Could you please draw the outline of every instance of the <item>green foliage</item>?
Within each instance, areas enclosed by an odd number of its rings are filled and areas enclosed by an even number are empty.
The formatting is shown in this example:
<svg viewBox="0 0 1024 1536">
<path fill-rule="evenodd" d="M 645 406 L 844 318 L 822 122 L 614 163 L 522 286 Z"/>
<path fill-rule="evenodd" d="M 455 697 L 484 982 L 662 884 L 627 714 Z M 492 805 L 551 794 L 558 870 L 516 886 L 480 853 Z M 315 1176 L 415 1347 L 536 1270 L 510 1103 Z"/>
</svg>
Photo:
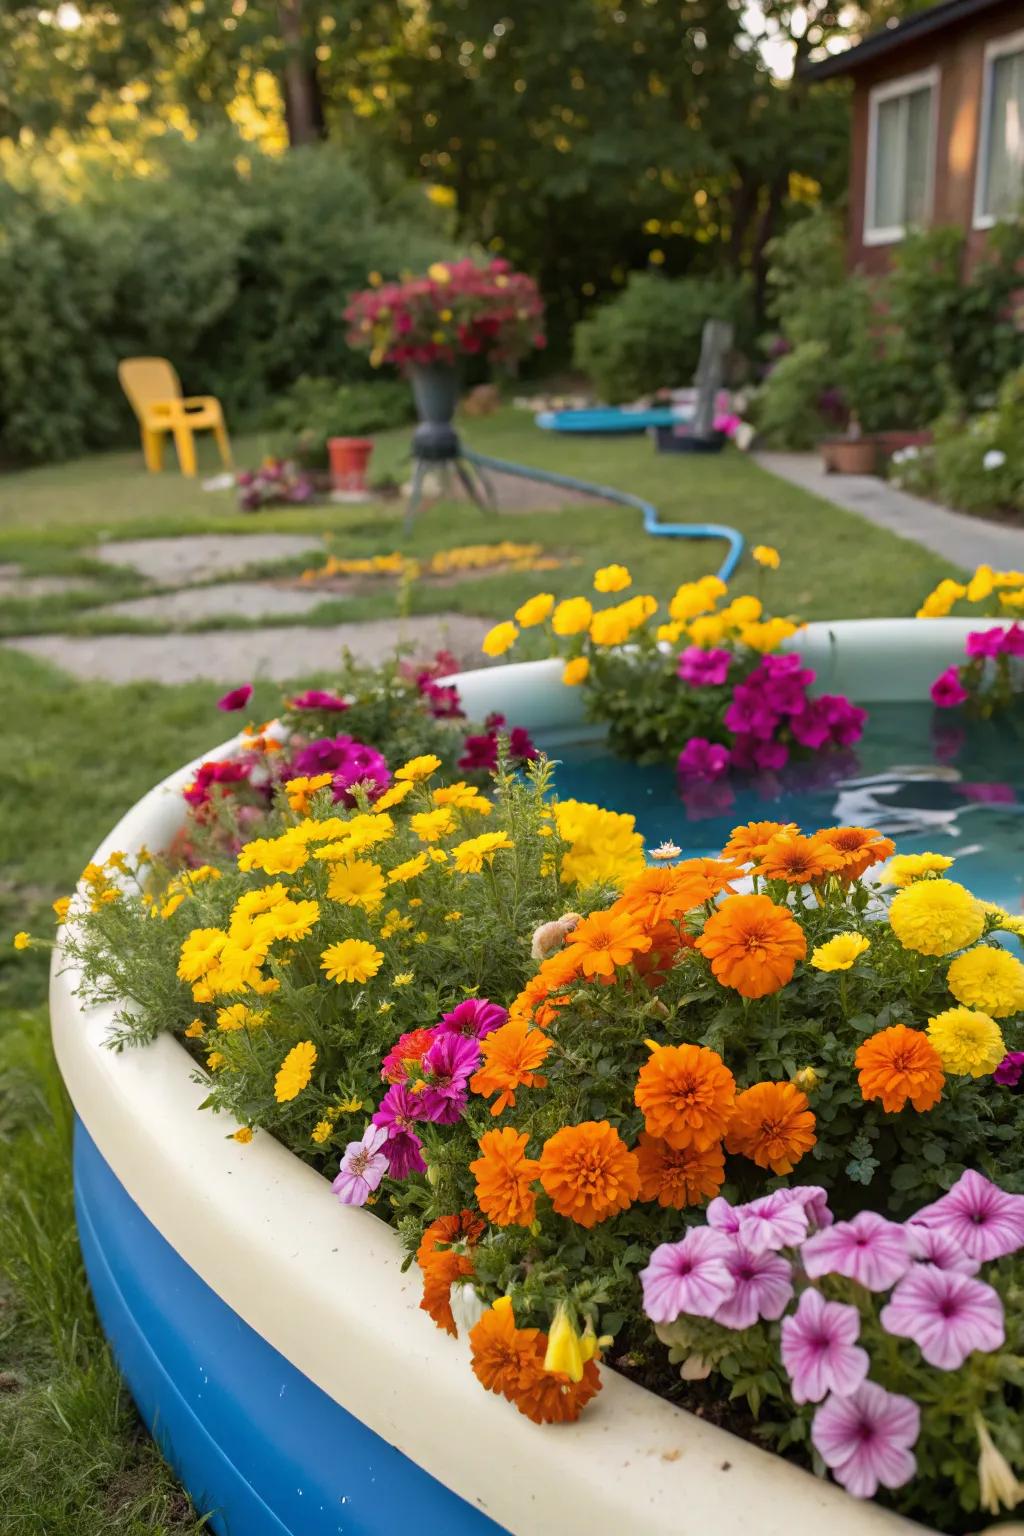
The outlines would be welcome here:
<svg viewBox="0 0 1024 1536">
<path fill-rule="evenodd" d="M 773 365 L 768 381 L 758 394 L 755 414 L 760 435 L 767 446 L 803 450 L 812 449 L 823 434 L 825 425 L 820 407 L 823 377 L 829 370 L 828 346 L 822 341 L 808 340 L 799 343 Z"/>
<path fill-rule="evenodd" d="M 394 277 L 406 266 L 420 267 L 452 250 L 427 199 L 398 185 L 383 166 L 371 176 L 348 154 L 323 147 L 279 158 L 238 156 L 239 141 L 216 136 L 194 144 L 168 141 L 150 176 L 121 179 L 111 170 L 93 173 L 76 201 L 55 201 L 38 191 L 0 190 L 0 455 L 10 459 L 56 459 L 132 437 L 131 416 L 116 379 L 117 359 L 130 355 L 166 355 L 176 367 L 186 393 L 217 393 L 231 417 L 259 415 L 302 374 L 329 375 L 336 381 L 366 379 L 370 365 L 345 345 L 342 312 L 350 292 L 363 285 L 370 269 Z"/>
<path fill-rule="evenodd" d="M 281 432 L 283 439 L 282 450 L 285 456 L 311 468 L 326 468 L 328 461 L 327 439 L 333 436 L 367 436 L 404 425 L 416 418 L 411 388 L 405 381 L 380 379 L 341 384 L 330 378 L 303 375 L 267 413 L 266 426 Z"/>
<path fill-rule="evenodd" d="M 611 403 L 626 401 L 660 387 L 686 385 L 692 381 L 699 357 L 703 325 L 709 319 L 731 320 L 736 330 L 735 345 L 740 351 L 749 339 L 752 320 L 750 288 L 739 278 L 666 278 L 653 273 L 632 273 L 624 291 L 577 326 L 574 341 L 574 361 L 590 378 L 604 399 Z"/>
<path fill-rule="evenodd" d="M 1024 367 L 1006 376 L 994 407 L 967 418 L 955 412 L 946 412 L 933 426 L 934 445 L 909 453 L 905 451 L 894 457 L 889 476 L 896 484 L 972 514 L 1024 516 Z"/>
</svg>

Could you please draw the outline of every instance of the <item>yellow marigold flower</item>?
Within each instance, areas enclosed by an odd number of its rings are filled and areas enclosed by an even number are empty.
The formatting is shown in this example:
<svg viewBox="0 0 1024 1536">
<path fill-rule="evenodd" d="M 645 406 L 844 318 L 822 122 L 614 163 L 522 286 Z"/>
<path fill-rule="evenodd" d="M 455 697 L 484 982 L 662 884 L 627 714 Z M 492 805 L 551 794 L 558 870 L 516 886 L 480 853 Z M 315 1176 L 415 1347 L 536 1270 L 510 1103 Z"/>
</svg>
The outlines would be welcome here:
<svg viewBox="0 0 1024 1536">
<path fill-rule="evenodd" d="M 258 995 L 269 995 L 280 990 L 280 981 L 276 978 L 257 975 L 249 983 L 249 989 Z M 284 964 L 289 963 L 283 959 L 278 962 Z"/>
<path fill-rule="evenodd" d="M 425 754 L 412 758 L 395 771 L 396 781 L 417 783 L 427 778 L 441 766 L 441 759 L 433 754 Z"/>
<path fill-rule="evenodd" d="M 965 596 L 968 590 L 965 586 L 951 579 L 945 579 L 926 597 L 915 617 L 922 618 L 944 617 L 948 615 L 956 601 Z"/>
<path fill-rule="evenodd" d="M 428 942 L 429 935 L 426 931 L 420 930 L 415 933 L 414 938 L 414 943 L 421 944 Z"/>
<path fill-rule="evenodd" d="M 212 1001 L 214 994 L 213 988 L 205 981 L 193 983 L 192 992 L 193 1001 L 197 1003 L 203 1003 Z"/>
<path fill-rule="evenodd" d="M 456 809 L 470 810 L 489 816 L 493 809 L 491 802 L 478 790 L 462 781 L 458 781 L 450 785 L 439 787 L 433 790 L 431 796 L 432 803 L 436 806 L 450 806 Z"/>
<path fill-rule="evenodd" d="M 642 836 L 636 832 L 634 815 L 612 812 L 593 804 L 572 800 L 556 801 L 552 807 L 559 836 L 570 845 L 563 854 L 560 874 L 562 883 L 578 885 L 582 889 L 598 886 L 612 886 L 621 890 L 646 869 Z"/>
<path fill-rule="evenodd" d="M 422 852 L 389 870 L 387 877 L 389 883 L 408 882 L 424 872 L 429 863 L 427 852 Z"/>
<path fill-rule="evenodd" d="M 370 813 L 360 813 L 342 825 L 344 835 L 339 839 L 315 850 L 314 856 L 317 860 L 330 862 L 342 858 L 346 858 L 391 839 L 395 832 L 394 822 L 390 815 L 385 812 L 380 814 Z"/>
<path fill-rule="evenodd" d="M 231 1139 L 240 1144 L 249 1144 L 253 1139 L 253 1130 L 249 1127 L 239 1127 L 233 1134 Z"/>
<path fill-rule="evenodd" d="M 593 612 L 591 602 L 586 597 L 575 597 L 564 600 L 557 605 L 552 616 L 552 627 L 555 634 L 561 637 L 569 637 L 582 632 L 589 627 Z"/>
<path fill-rule="evenodd" d="M 265 1014 L 249 1008 L 246 1004 L 240 1002 L 219 1009 L 216 1018 L 217 1026 L 221 1031 L 232 1032 L 248 1027 L 257 1027 L 265 1021 Z"/>
<path fill-rule="evenodd" d="M 411 779 L 393 784 L 373 803 L 373 813 L 379 814 L 400 805 L 413 790 L 415 786 Z"/>
<path fill-rule="evenodd" d="M 594 590 L 603 594 L 612 594 L 628 588 L 632 582 L 632 578 L 628 568 L 620 564 L 613 564 L 598 569 L 595 573 L 593 582 Z"/>
<path fill-rule="evenodd" d="M 949 1073 L 978 1077 L 992 1073 L 1006 1055 L 1006 1046 L 998 1024 L 988 1014 L 962 1007 L 947 1009 L 929 1020 L 927 1031 L 929 1038 L 941 1057 L 944 1069 Z"/>
<path fill-rule="evenodd" d="M 631 620 L 631 616 L 623 611 L 623 604 L 595 612 L 590 625 L 590 637 L 594 644 L 609 647 L 625 643 L 636 626 Z"/>
<path fill-rule="evenodd" d="M 968 601 L 972 603 L 980 601 L 988 597 L 995 588 L 995 574 L 990 565 L 982 564 L 977 567 L 967 587 L 966 596 Z"/>
<path fill-rule="evenodd" d="M 317 1144 L 322 1144 L 328 1140 L 333 1132 L 333 1127 L 332 1122 L 328 1119 L 318 1121 L 311 1133 L 311 1140 Z"/>
<path fill-rule="evenodd" d="M 208 1070 L 212 1072 L 216 1071 L 225 1065 L 226 1059 L 221 1052 L 215 1051 L 207 1055 L 206 1065 Z"/>
<path fill-rule="evenodd" d="M 752 550 L 753 559 L 761 566 L 772 569 L 778 569 L 780 564 L 780 558 L 778 550 L 771 546 L 763 545 L 756 545 Z"/>
<path fill-rule="evenodd" d="M 377 974 L 384 959 L 383 953 L 368 941 L 357 939 L 344 939 L 322 952 L 321 965 L 329 980 L 339 983 L 364 983 Z"/>
<path fill-rule="evenodd" d="M 742 595 L 737 597 L 725 608 L 721 610 L 720 617 L 728 627 L 737 628 L 744 624 L 755 623 L 763 615 L 763 605 L 759 599 L 750 595 Z"/>
<path fill-rule="evenodd" d="M 678 622 L 659 625 L 656 631 L 656 639 L 660 642 L 674 644 L 681 638 L 685 631 L 685 625 Z"/>
<path fill-rule="evenodd" d="M 903 947 L 926 955 L 945 956 L 974 943 L 981 936 L 985 926 L 984 908 L 967 889 L 956 882 L 940 878 L 917 881 L 898 891 L 889 908 L 889 923 Z"/>
<path fill-rule="evenodd" d="M 221 953 L 228 941 L 228 935 L 218 927 L 194 929 L 182 943 L 176 973 L 180 979 L 191 982 L 197 981 L 215 967 Z"/>
<path fill-rule="evenodd" d="M 798 1070 L 791 1080 L 795 1086 L 805 1093 L 813 1092 L 820 1084 L 821 1076 L 813 1066 L 807 1066 Z"/>
<path fill-rule="evenodd" d="M 306 844 L 323 842 L 346 835 L 351 823 L 338 816 L 333 815 L 322 819 L 306 818 L 288 830 L 287 836 L 293 841 Z"/>
<path fill-rule="evenodd" d="M 689 625 L 688 630 L 689 636 L 694 644 L 703 648 L 711 648 L 718 645 L 724 638 L 729 626 L 720 614 L 709 614 L 695 618 Z"/>
<path fill-rule="evenodd" d="M 304 815 L 308 810 L 311 798 L 319 790 L 331 784 L 333 776 L 330 772 L 310 777 L 302 776 L 286 781 L 285 790 L 291 810 Z"/>
<path fill-rule="evenodd" d="M 451 852 L 456 870 L 460 873 L 477 873 L 481 871 L 485 862 L 489 863 L 496 852 L 513 848 L 514 844 L 505 831 L 497 833 L 484 833 L 455 845 Z"/>
<path fill-rule="evenodd" d="M 244 922 L 273 909 L 276 905 L 289 899 L 288 889 L 279 881 L 267 886 L 244 893 L 236 902 L 232 910 L 232 919 Z"/>
<path fill-rule="evenodd" d="M 178 890 L 166 898 L 159 908 L 159 916 L 165 920 L 171 917 L 178 909 L 184 901 L 184 892 Z M 94 902 L 92 910 L 98 909 Z"/>
<path fill-rule="evenodd" d="M 341 1101 L 338 1105 L 333 1107 L 327 1112 L 335 1117 L 343 1113 L 357 1113 L 363 1109 L 364 1105 L 364 1101 L 359 1097 L 352 1096 Z"/>
<path fill-rule="evenodd" d="M 836 936 L 814 949 L 810 958 L 810 964 L 816 969 L 823 972 L 845 971 L 850 969 L 858 958 L 870 948 L 869 940 L 862 935 L 854 933 L 844 933 Z"/>
<path fill-rule="evenodd" d="M 367 912 L 372 912 L 382 904 L 386 889 L 382 867 L 368 860 L 350 859 L 331 864 L 327 892 L 330 898 L 348 906 L 358 907 Z"/>
<path fill-rule="evenodd" d="M 316 901 L 303 899 L 298 901 L 290 900 L 278 903 L 267 912 L 259 916 L 254 920 L 257 931 L 269 936 L 273 940 L 296 942 L 309 934 L 320 915 L 320 907 Z"/>
<path fill-rule="evenodd" d="M 71 897 L 63 897 L 55 900 L 52 904 L 52 908 L 59 923 L 65 923 L 71 904 Z"/>
<path fill-rule="evenodd" d="M 444 914 L 443 920 L 447 923 L 451 923 L 459 921 L 461 919 L 462 915 L 461 911 L 455 910 Z"/>
<path fill-rule="evenodd" d="M 740 637 L 744 643 L 760 653 L 765 654 L 777 650 L 782 643 L 796 632 L 798 626 L 791 621 L 778 617 L 759 623 L 744 624 L 740 628 Z"/>
<path fill-rule="evenodd" d="M 392 984 L 397 988 L 409 985 L 414 981 L 414 972 L 402 972 L 395 974 Z"/>
<path fill-rule="evenodd" d="M 439 848 L 432 847 L 429 851 L 431 861 L 440 864 L 446 863 L 448 858 L 447 851 Z"/>
<path fill-rule="evenodd" d="M 901 888 L 922 877 L 942 874 L 953 865 L 954 859 L 948 856 L 929 852 L 919 854 L 897 855 L 890 859 L 882 871 L 882 883 Z"/>
<path fill-rule="evenodd" d="M 309 1083 L 317 1058 L 317 1050 L 311 1041 L 303 1041 L 295 1045 L 286 1055 L 275 1077 L 275 1098 L 278 1103 L 284 1103 L 293 1100 Z"/>
<path fill-rule="evenodd" d="M 669 604 L 669 614 L 671 619 L 681 624 L 685 624 L 713 608 L 715 604 L 715 598 L 696 582 L 682 584 L 678 587 Z"/>
<path fill-rule="evenodd" d="M 288 832 L 276 838 L 270 839 L 259 838 L 246 844 L 239 852 L 237 862 L 239 870 L 246 872 L 260 870 L 268 874 L 293 874 L 307 862 L 309 855 L 307 847 Z"/>
<path fill-rule="evenodd" d="M 522 629 L 533 627 L 543 622 L 551 613 L 555 604 L 554 594 L 549 593 L 539 593 L 529 599 L 515 610 L 514 618 Z"/>
<path fill-rule="evenodd" d="M 1010 592 L 1002 592 L 999 599 L 1001 606 L 1010 610 L 1024 609 L 1024 589 Z"/>
<path fill-rule="evenodd" d="M 993 930 L 1013 933 L 1024 941 L 1024 916 L 1011 914 L 1007 912 L 996 903 L 982 903 L 988 917 L 989 925 Z"/>
<path fill-rule="evenodd" d="M 708 599 L 709 603 L 714 604 L 728 592 L 727 584 L 716 575 L 709 574 L 699 578 L 696 584 L 698 588 Z"/>
<path fill-rule="evenodd" d="M 14 948 L 19 951 L 27 949 L 31 944 L 31 937 L 29 933 L 25 931 L 20 931 L 15 934 L 13 941 Z"/>
<path fill-rule="evenodd" d="M 515 624 L 510 621 L 502 621 L 490 629 L 485 636 L 481 648 L 484 654 L 493 657 L 498 657 L 511 649 L 518 637 L 519 632 Z"/>
<path fill-rule="evenodd" d="M 214 866 L 205 864 L 193 869 L 184 871 L 179 878 L 185 884 L 191 887 L 209 880 L 218 880 L 222 878 L 222 872 Z"/>
<path fill-rule="evenodd" d="M 585 681 L 590 671 L 590 661 L 585 655 L 566 660 L 562 675 L 562 683 L 568 686 L 577 686 Z"/>
<path fill-rule="evenodd" d="M 203 1037 L 205 1027 L 203 1020 L 195 1017 L 184 1031 L 184 1035 L 188 1038 L 193 1039 L 198 1039 Z"/>
<path fill-rule="evenodd" d="M 450 275 L 448 267 L 444 263 L 438 262 L 434 262 L 428 269 L 428 275 L 433 282 L 440 284 L 444 284 L 449 281 Z"/>
<path fill-rule="evenodd" d="M 1024 1010 L 1024 964 L 1003 948 L 990 945 L 982 945 L 964 953 L 953 960 L 947 972 L 947 986 L 957 1001 L 965 1006 L 978 1009 L 995 1018 L 1004 1018 Z"/>
<path fill-rule="evenodd" d="M 455 829 L 455 819 L 450 809 L 445 806 L 430 811 L 414 814 L 410 819 L 410 828 L 421 841 L 431 843 L 436 842 Z"/>
<path fill-rule="evenodd" d="M 243 990 L 259 976 L 260 968 L 268 953 L 270 941 L 268 937 L 253 930 L 232 932 L 220 953 L 215 970 L 207 973 L 207 981 L 219 991 L 228 992 Z"/>
</svg>

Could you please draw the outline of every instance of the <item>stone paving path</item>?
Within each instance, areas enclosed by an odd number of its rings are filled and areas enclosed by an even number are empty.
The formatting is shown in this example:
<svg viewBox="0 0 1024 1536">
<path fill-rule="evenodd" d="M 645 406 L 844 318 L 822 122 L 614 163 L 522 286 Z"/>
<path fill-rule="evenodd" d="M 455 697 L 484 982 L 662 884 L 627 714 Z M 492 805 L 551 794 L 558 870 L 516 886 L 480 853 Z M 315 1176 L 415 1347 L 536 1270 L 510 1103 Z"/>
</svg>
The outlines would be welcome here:
<svg viewBox="0 0 1024 1536">
<path fill-rule="evenodd" d="M 238 572 L 247 567 L 307 554 L 324 553 L 327 546 L 318 535 L 255 534 L 251 535 L 194 535 L 182 537 L 110 541 L 89 552 L 91 557 L 113 565 L 129 566 L 143 576 L 166 585 L 175 585 Z"/>
<path fill-rule="evenodd" d="M 807 453 L 758 452 L 753 457 L 762 468 L 785 480 L 906 539 L 913 541 L 966 570 L 985 562 L 997 569 L 1024 569 L 1024 530 L 954 512 L 902 491 L 876 476 L 826 474 L 817 455 Z"/>
<path fill-rule="evenodd" d="M 393 620 L 376 620 L 320 628 L 295 626 L 168 635 L 118 635 L 86 637 L 45 635 L 18 638 L 6 642 L 11 647 L 50 662 L 80 679 L 124 683 L 139 681 L 173 684 L 196 680 L 237 683 L 261 677 L 284 681 L 333 670 L 346 646 L 360 660 L 373 663 L 393 654 L 396 645 L 407 641 L 423 656 L 445 647 L 467 666 L 480 663 L 480 643 L 491 621 L 452 613 Z"/>
<path fill-rule="evenodd" d="M 96 615 L 136 618 L 166 625 L 170 628 L 198 624 L 211 619 L 224 618 L 256 619 L 281 615 L 309 613 L 326 602 L 339 601 L 339 594 L 321 590 L 302 590 L 257 582 L 240 581 L 188 588 L 173 592 L 117 601 L 90 610 Z"/>
</svg>

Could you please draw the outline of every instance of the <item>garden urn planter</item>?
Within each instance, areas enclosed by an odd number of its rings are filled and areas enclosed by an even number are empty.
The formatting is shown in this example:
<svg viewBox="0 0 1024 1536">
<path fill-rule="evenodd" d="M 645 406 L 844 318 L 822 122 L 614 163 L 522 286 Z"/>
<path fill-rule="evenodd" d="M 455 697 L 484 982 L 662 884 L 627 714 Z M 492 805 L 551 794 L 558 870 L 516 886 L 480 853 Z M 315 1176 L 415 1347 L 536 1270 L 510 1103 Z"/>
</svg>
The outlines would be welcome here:
<svg viewBox="0 0 1024 1536">
<path fill-rule="evenodd" d="M 409 365 L 409 377 L 420 422 L 413 435 L 413 453 L 415 458 L 437 461 L 455 458 L 459 453 L 458 438 L 452 423 L 459 395 L 459 377 L 453 365 L 439 363 Z"/>
</svg>

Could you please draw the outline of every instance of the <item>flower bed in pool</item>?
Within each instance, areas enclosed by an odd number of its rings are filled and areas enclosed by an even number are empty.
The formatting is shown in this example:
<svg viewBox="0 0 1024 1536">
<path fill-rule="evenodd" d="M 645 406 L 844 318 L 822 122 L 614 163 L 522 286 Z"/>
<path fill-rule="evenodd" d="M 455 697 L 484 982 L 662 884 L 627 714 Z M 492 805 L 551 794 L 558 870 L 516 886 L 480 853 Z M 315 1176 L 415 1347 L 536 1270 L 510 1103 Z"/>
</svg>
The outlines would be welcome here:
<svg viewBox="0 0 1024 1536">
<path fill-rule="evenodd" d="M 576 1423 L 537 1426 L 495 1393 L 483 1393 L 471 1378 L 466 1341 L 432 1329 L 419 1310 L 423 1280 L 416 1268 L 402 1273 L 402 1247 L 396 1234 L 366 1211 L 339 1205 L 324 1178 L 260 1129 L 247 1144 L 238 1146 L 217 1116 L 193 1114 L 212 1085 L 221 1096 L 216 1066 L 211 1080 L 195 1081 L 194 1067 L 179 1042 L 163 1032 L 146 1051 L 111 1052 L 103 1047 L 112 1028 L 134 1028 L 115 999 L 88 1009 L 74 991 L 74 969 L 54 977 L 54 1028 L 58 1055 L 81 1121 L 77 1169 L 83 1241 L 97 1300 L 137 1398 L 201 1504 L 219 1509 L 220 1529 L 249 1531 L 394 1530 L 418 1511 L 422 1528 L 451 1530 L 501 1527 L 514 1531 L 583 1530 L 680 1530 L 679 1508 L 686 1508 L 694 1531 L 713 1519 L 726 1532 L 749 1526 L 751 1501 L 757 1498 L 763 1532 L 819 1530 L 825 1520 L 842 1532 L 894 1526 L 897 1517 L 879 1508 L 856 1503 L 836 1488 L 686 1412 L 601 1365 L 602 1390 Z M 543 1320 L 529 1308 L 545 1308 L 551 1369 L 562 1403 L 574 1399 L 570 1386 L 577 1373 L 585 1383 L 594 1372 L 586 1320 L 594 1320 L 594 1335 L 617 1332 L 607 1324 L 608 1301 L 579 1292 L 580 1275 L 547 1278 L 543 1294 L 519 1277 L 510 1282 L 514 1322 L 492 1307 L 492 1334 L 512 1325 L 511 1348 L 523 1352 L 535 1389 L 541 1365 L 532 1340 L 518 1337 Z M 475 715 L 496 708 L 540 736 L 566 726 L 565 693 L 546 662 L 456 679 L 465 707 Z M 859 701 L 870 704 L 877 692 L 895 689 L 891 666 L 876 678 L 871 658 L 875 643 L 890 657 L 907 633 L 899 626 L 814 626 L 800 638 L 806 654 L 845 675 L 841 687 Z M 743 1072 L 742 1083 L 781 1083 L 812 1109 L 793 1103 L 797 1123 L 788 1156 L 811 1157 L 807 1134 L 828 1142 L 828 1104 L 838 1087 L 867 1127 L 884 1113 L 857 1089 L 851 1046 L 847 1082 L 839 1083 L 837 1057 L 818 1099 L 809 1076 L 802 1087 L 788 1083 L 786 1068 L 765 1049 L 757 1073 Z M 181 792 L 195 775 L 187 769 L 142 801 L 99 850 L 93 864 L 102 866 L 112 853 L 124 853 L 131 864 L 141 844 L 166 847 L 181 825 Z M 558 1213 L 566 1198 L 565 1159 L 548 1150 L 557 1133 L 545 1134 L 538 1120 L 539 1182 L 523 1177 L 523 1198 L 532 1184 L 539 1243 L 554 1244 L 564 1270 L 563 1236 L 570 1218 Z M 534 1123 L 531 1117 L 550 1104 L 558 1110 L 565 1077 L 556 1053 L 528 1070 L 542 1066 L 551 1083 L 525 1082 L 514 1088 L 518 1101 L 493 1120 L 486 1111 L 498 1098 L 481 1083 L 474 1123 L 479 1130 Z M 755 1144 L 739 1120 L 731 1133 L 722 1125 L 731 1171 L 727 1192 L 754 1198 L 779 1182 L 815 1184 L 800 1166 L 794 1176 L 757 1161 Z M 800 968 L 793 996 L 807 997 L 810 986 L 836 1010 L 844 986 L 860 994 L 871 980 L 857 970 L 831 969 L 811 964 L 811 949 L 825 946 L 826 934 L 798 912 L 793 927 L 809 926 L 806 964 L 794 953 L 790 957 Z M 962 645 L 962 628 L 952 625 L 913 629 L 916 660 L 908 644 L 903 686 L 915 698 Z M 660 1212 L 662 1246 L 678 1245 L 685 1228 L 683 1215 L 632 1190 L 630 1157 L 635 1135 L 614 1109 L 626 1069 L 620 1065 L 606 1089 L 604 1112 L 626 1128 L 620 1170 L 627 1203 L 637 1212 Z M 532 1226 L 504 1225 L 491 1217 L 491 1239 L 456 1249 L 454 1258 L 471 1258 L 474 1283 L 487 1301 L 506 1289 L 498 1280 L 508 1242 L 522 1243 Z M 245 1123 L 257 1117 L 288 1137 L 288 1117 L 311 1086 L 300 1057 L 285 1074 L 280 1101 L 275 1088 L 284 1064 L 278 1049 L 268 1081 L 279 1109 L 263 1116 L 253 1080 Z M 461 1151 L 449 1166 L 442 1139 L 429 1140 L 432 1178 L 407 1181 L 407 1189 L 424 1192 L 403 1208 L 406 1225 L 419 1212 L 418 1237 L 431 1210 L 431 1191 L 456 1192 L 465 1165 Z M 194 926 L 179 915 L 193 902 L 210 900 L 209 917 L 233 876 L 224 875 L 186 892 L 184 905 L 149 927 L 166 938 L 165 968 L 177 961 L 182 940 Z M 657 986 L 643 994 L 643 1034 L 658 1043 L 650 1061 L 669 1063 L 677 1034 L 655 1005 L 668 996 L 672 1014 L 681 998 Z M 805 1201 L 804 1233 L 791 1232 L 772 1262 L 794 1268 L 797 1248 L 801 1250 L 801 1272 L 823 1274 L 820 1237 L 808 1237 L 809 1226 L 824 1218 Z M 631 1210 L 619 1214 L 577 1206 L 578 1243 L 600 1243 L 602 1233 L 630 1232 Z M 636 1286 L 636 1271 L 647 1270 L 648 1313 L 667 1315 L 654 1294 L 656 1273 L 667 1257 L 651 1257 L 655 1240 L 644 1238 L 644 1251 L 627 1261 L 620 1292 Z M 637 981 L 628 956 L 613 991 L 582 981 L 578 990 L 592 1000 L 566 1008 L 601 1007 L 602 995 L 628 1013 Z M 934 1064 L 941 1028 L 929 1046 L 930 1089 L 944 1076 L 961 1104 L 977 1092 L 969 1073 Z M 868 938 L 883 967 L 899 964 L 903 936 L 914 940 L 914 922 Z M 721 1001 L 732 999 L 733 1017 L 768 1015 L 756 996 L 701 974 L 704 987 L 719 987 Z M 914 1015 L 926 1040 L 925 1016 L 944 1012 L 932 1002 L 943 985 L 947 961 L 934 956 L 919 963 L 931 972 L 926 1009 Z M 258 1026 L 224 1030 L 224 1052 L 265 1049 Z M 376 1009 L 375 976 L 328 981 L 317 989 L 334 1010 L 347 985 L 368 988 Z M 892 1429 L 895 1481 L 916 1438 L 904 1417 Z M 443 1002 L 418 985 L 395 989 L 389 977 L 389 997 L 420 998 L 433 1019 L 444 1011 Z M 849 1213 L 851 1199 L 869 1207 L 870 1194 L 858 1198 L 856 1175 L 835 1182 L 837 1214 Z M 454 966 L 472 948 L 472 928 L 461 916 L 452 921 Z M 554 831 L 562 856 L 585 852 L 569 826 Z M 728 1029 L 713 1053 L 741 1074 L 743 1064 L 731 1052 Z M 489 881 L 487 851 L 478 849 L 481 868 L 458 873 L 460 881 Z M 600 1123 L 592 1085 L 583 1116 L 568 1116 L 573 1125 Z M 682 1341 L 683 1363 L 711 1350 L 703 1333 L 698 1340 Z M 908 1136 L 935 1111 L 903 1106 Z M 520 943 L 535 920 L 527 903 L 512 926 Z M 365 1177 L 370 1162 L 349 1151 L 348 1175 L 352 1181 Z M 975 1347 L 983 1363 L 999 1351 L 990 1332 Z M 848 886 L 842 925 L 857 927 L 856 905 Z M 656 1111 L 640 1094 L 636 1102 L 653 1137 Z M 796 896 L 771 883 L 772 905 L 780 909 Z M 990 925 L 987 917 L 978 932 L 956 934 L 957 946 L 976 943 Z M 648 1051 L 643 1047 L 630 1068 L 629 1098 Z M 696 1206 L 687 1215 L 693 1233 L 710 1232 Z M 904 1184 L 901 1217 L 922 1204 Z M 331 1103 L 356 1085 L 336 1079 L 329 1084 Z M 826 1455 L 843 1471 L 842 1432 Z M 471 1200 L 475 1182 L 490 1204 L 484 1169 L 466 1185 Z M 1006 1446 L 1004 1421 L 994 1411 L 990 1416 L 997 1441 Z M 1008 1044 L 1016 1027 L 1016 1011 L 1000 1022 Z M 473 837 L 438 839 L 447 848 L 485 836 L 472 827 Z M 878 1322 L 864 1315 L 864 1339 L 876 1340 Z M 198 1000 L 195 1011 L 212 1022 L 215 1003 Z M 596 1274 L 604 1261 L 592 1246 L 585 1262 Z M 479 1367 L 488 1329 L 471 1346 Z M 408 931 L 411 956 L 416 954 L 415 907 Z M 311 819 L 327 819 L 331 808 L 313 803 Z M 954 1172 L 948 1146 L 936 1170 Z M 243 1007 L 274 1007 L 257 993 Z M 308 1159 L 319 1160 L 318 1143 L 307 1136 Z M 267 868 L 259 886 L 279 880 L 282 874 Z M 915 1361 L 918 1342 L 896 1345 Z M 616 857 L 627 862 L 633 845 L 625 840 Z M 443 1112 L 429 1137 L 445 1136 Z M 376 855 L 389 873 L 395 867 L 389 854 Z M 465 1136 L 463 1125 L 452 1122 L 451 1137 Z M 394 820 L 399 823 L 410 808 L 394 807 Z M 851 1306 L 851 1299 L 831 1297 L 831 1305 Z M 442 1072 L 425 1075 L 443 1089 Z M 246 881 L 232 890 L 232 900 L 245 893 Z M 717 963 L 710 952 L 692 964 Z M 544 850 L 540 845 L 535 866 L 540 876 Z M 123 898 L 104 904 L 112 915 Z M 297 944 L 293 964 L 305 964 Z M 634 943 L 631 959 L 647 952 Z M 435 840 L 423 840 L 428 859 Z M 640 1227 L 623 1246 L 651 1228 Z M 615 1346 L 605 1343 L 605 1351 L 615 1360 Z M 970 906 L 967 919 L 976 925 L 976 911 Z M 391 1092 L 384 1082 L 374 1099 Z M 713 1325 L 698 1317 L 697 1331 Z M 559 916 L 554 907 L 535 916 Z M 629 1359 L 618 1360 L 625 1370 L 634 1369 Z M 525 799 L 516 814 L 530 814 Z M 733 898 L 722 892 L 722 911 Z M 508 1395 L 520 1397 L 521 1380 Z M 564 1026 L 550 1027 L 556 1041 Z M 350 964 L 359 956 L 333 957 Z M 539 946 L 556 942 L 550 932 Z M 495 858 L 510 857 L 498 845 Z M 416 783 L 419 769 L 403 781 Z M 311 1084 L 317 1094 L 329 1086 Z"/>
</svg>

